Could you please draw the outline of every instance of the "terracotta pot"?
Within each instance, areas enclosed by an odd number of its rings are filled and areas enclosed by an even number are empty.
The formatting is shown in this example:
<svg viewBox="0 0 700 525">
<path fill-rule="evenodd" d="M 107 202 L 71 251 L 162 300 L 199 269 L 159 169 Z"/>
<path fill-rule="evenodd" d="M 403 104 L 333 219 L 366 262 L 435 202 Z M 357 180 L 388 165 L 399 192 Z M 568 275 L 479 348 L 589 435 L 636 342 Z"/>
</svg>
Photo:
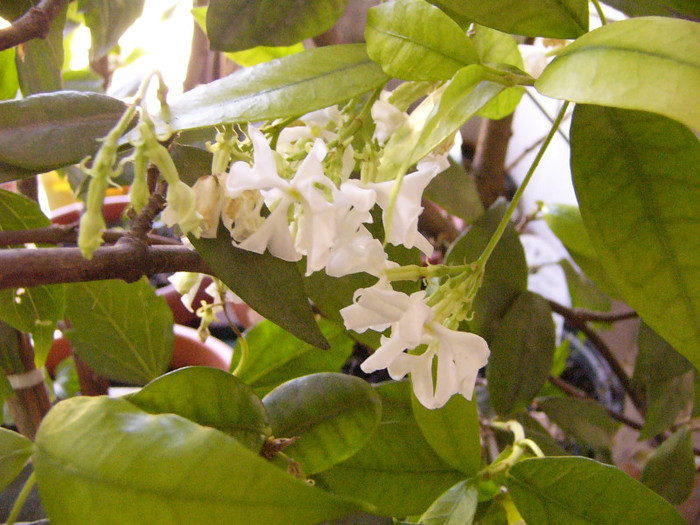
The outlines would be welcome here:
<svg viewBox="0 0 700 525">
<path fill-rule="evenodd" d="M 103 206 L 103 215 L 107 224 L 115 224 L 120 222 L 123 212 L 130 203 L 129 195 L 117 195 L 106 197 Z M 55 224 L 68 225 L 77 222 L 82 214 L 84 209 L 84 205 L 81 201 L 54 210 L 51 214 L 51 221 Z"/>
</svg>

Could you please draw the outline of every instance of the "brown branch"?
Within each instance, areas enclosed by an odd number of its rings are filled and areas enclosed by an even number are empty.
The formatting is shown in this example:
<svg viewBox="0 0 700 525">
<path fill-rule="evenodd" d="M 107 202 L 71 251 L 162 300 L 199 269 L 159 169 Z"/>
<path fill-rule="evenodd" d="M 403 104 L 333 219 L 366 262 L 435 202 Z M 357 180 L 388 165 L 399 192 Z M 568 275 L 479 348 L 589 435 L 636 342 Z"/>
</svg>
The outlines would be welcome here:
<svg viewBox="0 0 700 525">
<path fill-rule="evenodd" d="M 629 377 L 618 361 L 609 347 L 598 334 L 597 332 L 590 328 L 586 319 L 577 315 L 575 311 L 554 301 L 548 300 L 552 311 L 561 315 L 567 320 L 576 328 L 582 332 L 599 352 L 609 365 L 613 373 L 619 380 L 621 385 L 630 398 L 637 409 L 643 414 L 645 413 L 645 402 L 643 398 L 637 390 L 632 385 Z"/>
<path fill-rule="evenodd" d="M 78 227 L 79 223 L 77 222 L 67 225 L 53 225 L 42 228 L 38 228 L 29 230 L 22 230 L 0 231 L 0 247 L 17 246 L 30 243 L 37 244 L 68 244 L 77 242 L 78 234 Z M 167 245 L 180 246 L 182 243 L 178 240 L 155 234 L 149 233 L 147 237 L 149 245 Z M 103 232 L 103 238 L 106 243 L 111 244 L 115 243 L 128 233 L 120 229 L 108 229 Z"/>
<path fill-rule="evenodd" d="M 599 312 L 575 308 L 569 308 L 550 300 L 550 305 L 552 309 L 569 320 L 577 319 L 581 322 L 603 322 L 610 323 L 637 318 L 638 314 L 634 311 L 623 312 L 617 313 Z"/>
<path fill-rule="evenodd" d="M 36 38 L 46 38 L 49 32 L 52 21 L 70 0 L 43 0 L 36 6 L 31 8 L 23 15 L 14 21 L 10 27 L 0 30 L 0 51 L 7 49 Z"/>
<path fill-rule="evenodd" d="M 509 140 L 512 134 L 511 128 L 513 116 L 512 114 L 500 120 L 490 120 L 486 119 L 482 122 L 477 143 L 472 169 L 477 184 L 477 188 L 484 208 L 488 209 L 499 196 L 506 195 L 506 175 L 505 162 Z"/>
<path fill-rule="evenodd" d="M 166 272 L 185 271 L 211 273 L 210 269 L 202 260 L 198 253 L 184 246 L 144 246 L 140 243 L 125 243 L 100 248 L 95 251 L 92 260 L 85 259 L 78 248 L 49 248 L 8 250 L 0 253 L 0 289 L 110 279 L 121 279 L 131 283 L 142 277 Z"/>
</svg>

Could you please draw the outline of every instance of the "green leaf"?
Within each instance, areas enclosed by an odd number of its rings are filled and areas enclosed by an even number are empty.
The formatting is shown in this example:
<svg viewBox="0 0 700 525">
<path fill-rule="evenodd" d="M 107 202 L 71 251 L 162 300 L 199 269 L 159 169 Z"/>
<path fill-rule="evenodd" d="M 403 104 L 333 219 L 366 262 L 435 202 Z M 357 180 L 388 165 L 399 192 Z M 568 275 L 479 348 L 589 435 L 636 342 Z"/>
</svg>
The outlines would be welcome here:
<svg viewBox="0 0 700 525">
<path fill-rule="evenodd" d="M 540 448 L 545 455 L 550 456 L 564 456 L 568 454 L 541 423 L 526 411 L 523 411 L 513 417 L 522 425 L 525 431 L 526 437 L 532 439 Z"/>
<path fill-rule="evenodd" d="M 79 162 L 83 158 L 96 152 L 99 146 L 98 139 L 106 135 L 121 117 L 126 108 L 124 103 L 111 97 L 94 93 L 70 92 L 62 92 L 32 96 L 21 100 L 0 102 L 0 113 L 4 116 L 0 122 L 0 161 L 11 166 L 39 172 L 44 172 Z"/>
<path fill-rule="evenodd" d="M 335 104 L 377 88 L 385 83 L 388 79 L 379 66 L 370 60 L 362 43 L 337 46 L 329 46 L 310 50 L 240 70 L 229 76 L 196 88 L 170 103 L 169 108 L 173 118 L 167 122 L 172 132 L 220 125 L 225 123 L 248 122 L 300 115 Z"/>
<path fill-rule="evenodd" d="M 18 330 L 32 334 L 34 344 L 36 365 L 42 367 L 50 348 L 57 322 L 63 318 L 65 307 L 65 287 L 61 285 L 50 285 L 28 288 L 21 288 L 0 290 L 0 318 Z M 0 231 L 24 230 L 50 226 L 50 221 L 41 211 L 36 202 L 21 195 L 0 189 Z"/>
<path fill-rule="evenodd" d="M 423 407 L 414 395 L 412 398 L 412 407 L 416 422 L 427 441 L 440 458 L 447 464 L 469 476 L 475 475 L 481 467 L 481 446 L 479 416 L 475 397 L 470 401 L 459 395 L 454 395 L 442 408 L 433 410 Z"/>
<path fill-rule="evenodd" d="M 399 172 L 406 169 L 424 157 L 453 135 L 466 121 L 477 113 L 481 108 L 506 88 L 502 85 L 483 80 L 485 71 L 481 65 L 471 65 L 459 70 L 446 86 L 432 109 L 425 112 L 415 110 L 407 120 L 386 143 L 378 172 L 377 181 L 394 180 Z M 429 97 L 427 102 L 434 100 Z"/>
<path fill-rule="evenodd" d="M 649 327 L 646 323 L 642 322 L 639 327 L 637 342 L 638 352 L 634 369 L 633 380 L 646 385 L 657 382 L 665 382 L 684 374 L 693 368 L 692 364 L 684 357 L 673 349 L 665 340 Z"/>
<path fill-rule="evenodd" d="M 90 61 L 94 61 L 104 56 L 117 45 L 120 37 L 142 13 L 145 0 L 133 0 L 126 2 L 122 0 L 78 0 L 78 10 L 83 13 L 85 18 L 85 23 L 90 30 L 91 36 Z"/>
<path fill-rule="evenodd" d="M 420 523 L 426 525 L 460 525 L 471 524 L 474 518 L 477 507 L 478 490 L 468 481 L 462 481 L 440 496 L 423 515 L 420 519 Z"/>
<path fill-rule="evenodd" d="M 344 328 L 340 325 L 321 319 L 319 325 L 324 336 L 330 345 L 330 350 L 323 351 L 298 339 L 269 321 L 263 321 L 244 334 L 249 350 L 242 365 L 238 369 L 235 360 L 231 368 L 236 370 L 237 377 L 252 387 L 258 395 L 264 395 L 284 382 L 300 376 L 323 372 L 339 372 L 352 353 L 354 341 L 349 338 Z M 243 353 L 238 341 L 234 350 L 234 360 Z"/>
<path fill-rule="evenodd" d="M 15 478 L 22 470 L 32 454 L 34 446 L 31 440 L 16 432 L 0 427 L 0 491 L 4 490 Z"/>
<path fill-rule="evenodd" d="M 693 448 L 692 435 L 688 428 L 681 428 L 660 445 L 649 458 L 642 472 L 640 480 L 643 484 L 650 488 L 674 505 L 679 505 L 689 497 L 693 490 L 695 474 L 695 462 Z"/>
<path fill-rule="evenodd" d="M 117 280 L 98 281 L 72 284 L 66 296 L 67 302 L 66 314 L 72 326 L 65 334 L 70 341 L 76 354 L 98 373 L 114 381 L 130 384 L 143 385 L 164 373 L 167 369 L 171 359 L 174 339 L 172 314 L 164 298 L 157 296 L 145 277 L 133 284 Z"/>
<path fill-rule="evenodd" d="M 700 142 L 688 128 L 671 120 L 653 114 L 592 106 L 577 106 L 573 117 L 571 137 L 573 179 L 585 225 L 601 262 L 623 299 L 638 312 L 644 321 L 696 367 L 700 367 L 700 287 L 700 248 L 695 241 L 700 221 L 700 185 Z"/>
<path fill-rule="evenodd" d="M 495 331 L 489 345 L 491 352 L 487 369 L 488 385 L 491 404 L 500 416 L 509 416 L 527 407 L 544 385 L 550 372 L 555 350 L 556 335 L 551 309 L 547 301 L 539 295 L 532 292 L 521 293 L 504 315 Z"/>
<path fill-rule="evenodd" d="M 351 457 L 369 441 L 381 418 L 381 399 L 368 383 L 357 377 L 334 373 L 320 373 L 297 378 L 287 382 L 275 389 L 262 400 L 269 414 L 274 437 L 300 438 L 284 450 L 285 454 L 300 463 L 305 474 L 315 474 Z"/>
<path fill-rule="evenodd" d="M 504 64 L 524 70 L 524 62 L 516 40 L 511 35 L 483 26 L 476 25 L 472 38 L 482 63 L 491 64 L 497 67 Z M 508 88 L 483 107 L 478 113 L 481 117 L 495 120 L 503 118 L 511 114 L 518 105 L 526 90 L 522 86 Z"/>
<path fill-rule="evenodd" d="M 523 248 L 516 230 L 509 224 L 487 263 L 483 283 L 476 296 L 473 305 L 473 318 L 469 324 L 472 331 L 490 340 L 499 321 L 513 300 L 521 293 L 526 291 L 528 270 Z M 506 202 L 502 200 L 497 202 L 470 229 L 455 242 L 446 255 L 447 264 L 459 265 L 475 261 L 481 254 L 499 223 L 506 209 Z"/>
<path fill-rule="evenodd" d="M 172 414 L 149 415 L 127 401 L 119 399 L 78 397 L 59 403 L 46 416 L 37 434 L 34 464 L 40 494 L 52 524 L 94 523 L 127 525 L 149 523 L 244 523 L 252 525 L 309 525 L 342 516 L 358 510 L 357 506 L 295 479 L 249 450 L 228 435 Z"/>
<path fill-rule="evenodd" d="M 267 438 L 272 435 L 266 411 L 262 403 L 249 386 L 230 374 L 218 369 L 206 367 L 185 367 L 159 377 L 128 398 L 130 402 L 146 412 L 153 414 L 169 413 L 178 415 L 203 426 L 211 427 L 230 435 L 257 454 Z"/>
<path fill-rule="evenodd" d="M 480 0 L 433 0 L 434 4 L 448 9 L 479 24 L 509 33 L 535 37 L 566 38 L 575 38 L 588 31 L 588 23 L 589 13 L 587 0 L 491 0 L 487 3 Z"/>
<path fill-rule="evenodd" d="M 649 439 L 667 430 L 675 423 L 681 412 L 689 406 L 693 400 L 694 394 L 694 381 L 693 374 L 687 373 L 664 381 L 655 381 L 648 384 L 646 389 L 647 411 L 644 423 L 639 436 L 640 440 Z"/>
<path fill-rule="evenodd" d="M 389 75 L 403 80 L 432 81 L 447 80 L 464 66 L 477 63 L 479 58 L 473 43 L 459 25 L 439 9 L 423 0 L 399 0 L 369 9 L 365 31 L 368 55 Z"/>
<path fill-rule="evenodd" d="M 603 407 L 595 401 L 590 400 L 565 397 L 550 397 L 538 401 L 539 408 L 556 424 L 565 432 L 581 443 L 586 444 L 598 450 L 603 450 L 611 447 L 613 438 L 619 428 L 619 424 L 611 418 Z"/>
<path fill-rule="evenodd" d="M 16 96 L 19 89 L 19 85 L 15 63 L 15 48 L 12 48 L 0 51 L 0 72 L 3 72 L 0 76 L 0 100 L 14 99 Z"/>
<path fill-rule="evenodd" d="M 686 522 L 671 505 L 651 490 L 616 468 L 598 463 L 590 459 L 578 457 L 558 457 L 527 459 L 516 464 L 508 470 L 506 481 L 507 487 L 521 515 L 529 525 L 540 525 L 558 523 L 574 525 L 617 525 L 623 523 L 641 525 L 682 525 Z"/>
<path fill-rule="evenodd" d="M 316 476 L 317 485 L 326 487 L 338 494 L 369 502 L 377 508 L 376 512 L 390 516 L 403 516 L 423 513 L 437 497 L 457 482 L 463 479 L 463 475 L 442 462 L 425 440 L 416 423 L 410 415 L 410 382 L 384 384 L 376 388 L 384 401 L 384 390 L 389 390 L 391 410 L 384 411 L 381 423 L 367 444 L 351 458 Z"/>
<path fill-rule="evenodd" d="M 659 17 L 647 17 L 620 21 L 606 25 L 583 36 L 563 50 L 545 69 L 535 84 L 538 91 L 547 96 L 585 103 L 654 112 L 677 120 L 696 129 L 700 129 L 700 105 L 697 101 L 696 85 L 700 85 L 700 25 L 689 21 Z"/>
<path fill-rule="evenodd" d="M 581 308 L 593 311 L 609 312 L 612 307 L 612 302 L 610 297 L 599 289 L 587 276 L 575 269 L 568 259 L 561 259 L 558 264 L 564 272 L 566 278 L 569 294 L 571 298 L 571 304 L 573 308 Z"/>
<path fill-rule="evenodd" d="M 601 264 L 583 222 L 579 209 L 575 206 L 563 204 L 547 204 L 543 210 L 543 217 L 552 231 L 562 243 L 581 270 L 603 291 L 612 296 L 617 296 L 613 285 Z"/>
<path fill-rule="evenodd" d="M 207 33 L 212 49 L 223 51 L 239 51 L 258 46 L 288 46 L 320 34 L 331 28 L 345 10 L 348 0 L 264 0 L 253 2 L 246 0 L 210 0 L 207 15 Z"/>
<path fill-rule="evenodd" d="M 700 5 L 694 0 L 604 0 L 605 3 L 619 10 L 632 17 L 641 16 L 664 16 L 684 18 L 687 17 L 700 21 Z"/>
<path fill-rule="evenodd" d="M 199 253 L 218 278 L 252 308 L 263 316 L 302 340 L 317 347 L 327 349 L 329 345 L 318 327 L 308 301 L 301 275 L 294 263 L 275 258 L 267 252 L 259 254 L 232 246 L 229 232 L 220 224 L 217 239 L 194 238 L 190 235 L 190 240 Z"/>
<path fill-rule="evenodd" d="M 424 192 L 424 196 L 431 200 L 450 213 L 464 220 L 470 225 L 477 219 L 485 212 L 479 196 L 474 177 L 465 170 L 463 166 L 448 158 L 450 166 L 431 181 Z"/>
</svg>

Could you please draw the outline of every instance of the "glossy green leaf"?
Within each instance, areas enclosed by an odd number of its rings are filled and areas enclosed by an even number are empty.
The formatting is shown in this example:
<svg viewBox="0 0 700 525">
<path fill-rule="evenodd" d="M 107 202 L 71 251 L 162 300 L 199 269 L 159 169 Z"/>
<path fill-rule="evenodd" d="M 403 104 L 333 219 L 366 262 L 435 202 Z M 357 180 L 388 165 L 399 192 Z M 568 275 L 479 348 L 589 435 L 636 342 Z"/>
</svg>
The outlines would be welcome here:
<svg viewBox="0 0 700 525">
<path fill-rule="evenodd" d="M 692 18 L 694 17 L 696 21 L 700 21 L 700 4 L 694 0 L 604 0 L 605 3 L 633 17 L 640 16 L 664 16 L 684 18 L 687 17 Z"/>
<path fill-rule="evenodd" d="M 473 305 L 474 315 L 469 328 L 489 341 L 499 321 L 512 301 L 521 293 L 526 291 L 528 270 L 523 247 L 514 228 L 509 224 L 487 263 L 483 283 L 476 296 Z M 503 201 L 497 201 L 472 227 L 453 244 L 446 256 L 446 263 L 456 265 L 473 262 L 480 256 L 504 214 L 507 204 Z"/>
<path fill-rule="evenodd" d="M 33 451 L 33 445 L 32 441 L 18 433 L 4 428 L 0 428 L 0 491 L 4 490 L 7 485 L 12 482 L 21 471 L 29 459 Z"/>
<path fill-rule="evenodd" d="M 383 85 L 388 79 L 379 66 L 370 60 L 363 44 L 338 45 L 314 49 L 240 70 L 222 79 L 197 87 L 171 102 L 169 107 L 172 117 L 168 123 L 172 131 L 176 131 L 221 125 L 227 123 L 256 121 L 300 115 L 347 100 Z"/>
<path fill-rule="evenodd" d="M 316 476 L 318 486 L 327 487 L 335 493 L 372 503 L 380 514 L 391 516 L 403 516 L 423 513 L 439 495 L 462 479 L 463 475 L 442 462 L 423 437 L 416 423 L 410 415 L 410 382 L 383 384 L 376 389 L 384 401 L 384 390 L 390 390 L 390 402 L 391 410 L 383 411 L 382 421 L 372 437 L 362 449 L 349 459 Z"/>
<path fill-rule="evenodd" d="M 466 221 L 470 225 L 483 214 L 484 210 L 479 196 L 474 177 L 465 170 L 463 166 L 448 158 L 450 166 L 431 181 L 424 191 L 424 196 L 431 200 L 450 213 Z"/>
<path fill-rule="evenodd" d="M 243 354 L 239 342 L 235 345 L 232 367 L 236 371 L 237 377 L 252 387 L 258 395 L 264 395 L 282 383 L 300 376 L 324 372 L 339 372 L 352 353 L 354 341 L 349 338 L 344 328 L 340 325 L 321 319 L 319 325 L 324 336 L 331 346 L 328 350 L 322 350 L 300 340 L 269 321 L 259 323 L 244 335 L 249 349 L 243 364 L 238 368 L 238 357 Z"/>
<path fill-rule="evenodd" d="M 144 0 L 131 0 L 127 2 L 120 0 L 78 0 L 78 10 L 84 13 L 85 23 L 90 30 L 91 37 L 90 60 L 96 60 L 105 55 L 116 46 L 121 35 L 131 26 L 134 21 L 140 17 L 143 10 Z"/>
<path fill-rule="evenodd" d="M 0 102 L 0 113 L 4 116 L 0 122 L 0 161 L 9 165 L 37 172 L 44 172 L 78 162 L 85 157 L 94 153 L 99 147 L 98 139 L 106 135 L 121 117 L 126 107 L 124 103 L 116 99 L 95 93 L 66 92 L 32 96 L 21 100 Z"/>
<path fill-rule="evenodd" d="M 565 432 L 581 443 L 599 450 L 611 448 L 613 438 L 619 428 L 619 424 L 610 417 L 605 409 L 600 404 L 591 400 L 563 397 L 551 397 L 537 401 L 539 408 L 556 424 Z"/>
<path fill-rule="evenodd" d="M 379 423 L 381 415 L 381 399 L 367 382 L 357 377 L 335 373 L 320 373 L 297 378 L 287 382 L 275 389 L 262 400 L 269 414 L 274 437 L 300 438 L 284 450 L 285 454 L 299 463 L 306 474 L 315 474 L 351 457 L 370 440 Z"/>
<path fill-rule="evenodd" d="M 634 369 L 633 380 L 646 385 L 656 382 L 664 382 L 684 374 L 693 368 L 692 364 L 684 357 L 673 349 L 665 340 L 649 327 L 646 323 L 642 322 L 639 327 L 637 339 L 638 352 Z"/>
<path fill-rule="evenodd" d="M 453 135 L 466 121 L 477 113 L 481 108 L 506 88 L 502 85 L 483 80 L 484 70 L 480 65 L 472 65 L 459 70 L 446 86 L 432 109 L 424 113 L 414 110 L 407 122 L 402 125 L 386 143 L 378 172 L 377 180 L 394 180 L 399 172 L 406 169 L 424 157 Z"/>
<path fill-rule="evenodd" d="M 260 46 L 288 46 L 320 34 L 331 28 L 345 10 L 348 0 L 264 0 L 253 2 L 246 0 L 210 0 L 207 15 L 207 34 L 212 48 L 221 51 L 238 51 Z"/>
<path fill-rule="evenodd" d="M 496 67 L 506 65 L 515 67 L 522 71 L 524 70 L 524 61 L 514 36 L 483 26 L 476 25 L 472 38 L 482 63 L 492 64 Z M 503 118 L 511 114 L 518 105 L 525 92 L 524 87 L 519 86 L 506 89 L 482 108 L 478 113 L 481 117 L 495 120 Z"/>
<path fill-rule="evenodd" d="M 676 421 L 682 412 L 692 403 L 694 394 L 694 381 L 693 374 L 688 373 L 662 381 L 655 381 L 648 384 L 646 389 L 647 409 L 645 420 L 639 436 L 640 440 L 649 439 L 669 429 Z"/>
<path fill-rule="evenodd" d="M 63 318 L 65 307 L 65 287 L 61 285 L 49 285 L 27 288 L 21 288 L 0 290 L 0 318 L 18 330 L 32 334 L 34 342 L 36 365 L 42 367 L 50 348 L 57 322 Z M 50 221 L 41 211 L 37 203 L 19 194 L 0 189 L 0 231 L 23 230 L 50 226 Z"/>
<path fill-rule="evenodd" d="M 491 404 L 500 416 L 509 416 L 527 407 L 544 385 L 550 372 L 554 356 L 556 337 L 552 313 L 548 303 L 543 297 L 532 292 L 526 292 L 519 295 L 506 312 L 495 331 L 489 345 L 491 352 L 487 369 L 488 386 Z"/>
<path fill-rule="evenodd" d="M 692 435 L 689 429 L 684 427 L 677 431 L 659 446 L 649 458 L 642 472 L 640 481 L 674 505 L 679 505 L 689 497 L 693 490 L 695 474 L 695 461 L 694 457 Z"/>
<path fill-rule="evenodd" d="M 441 459 L 454 468 L 469 476 L 475 475 L 481 467 L 481 446 L 479 416 L 475 397 L 470 401 L 459 395 L 454 395 L 442 408 L 432 410 L 426 408 L 412 395 L 412 406 L 415 419 L 426 440 Z"/>
<path fill-rule="evenodd" d="M 18 93 L 19 87 L 17 72 L 15 64 L 15 54 L 16 52 L 14 48 L 10 48 L 2 51 L 0 51 L 0 71 L 3 73 L 0 76 L 0 100 L 14 99 Z"/>
<path fill-rule="evenodd" d="M 563 50 L 545 69 L 534 85 L 538 91 L 547 96 L 585 103 L 654 112 L 677 120 L 696 129 L 700 129 L 700 106 L 697 102 L 697 87 L 700 83 L 700 24 L 684 20 L 659 17 L 647 17 L 620 21 L 602 27 L 583 36 Z"/>
<path fill-rule="evenodd" d="M 624 523 L 639 525 L 683 525 L 685 521 L 672 506 L 651 490 L 618 469 L 581 457 L 529 458 L 509 468 L 506 479 L 507 487 L 521 515 L 529 525 L 564 523 L 572 525 L 616 525 Z"/>
<path fill-rule="evenodd" d="M 700 248 L 697 242 L 700 219 L 700 185 L 700 142 L 688 128 L 676 122 L 654 114 L 593 106 L 577 106 L 573 119 L 571 137 L 573 178 L 585 226 L 602 264 L 623 299 L 638 312 L 645 322 L 697 367 L 700 367 Z"/>
<path fill-rule="evenodd" d="M 467 481 L 462 481 L 440 496 L 420 518 L 420 524 L 429 525 L 460 525 L 471 524 L 474 518 L 477 508 L 478 491 L 472 484 Z"/>
<path fill-rule="evenodd" d="M 291 333 L 300 339 L 320 348 L 329 348 L 328 343 L 319 329 L 308 301 L 301 275 L 295 264 L 274 257 L 267 252 L 260 254 L 233 247 L 231 243 L 229 232 L 221 225 L 216 239 L 197 239 L 190 236 L 191 242 L 219 279 L 258 313 Z"/>
<path fill-rule="evenodd" d="M 143 385 L 164 373 L 167 369 L 171 360 L 174 339 L 172 314 L 164 298 L 157 296 L 145 277 L 135 283 L 127 283 L 117 280 L 96 281 L 72 284 L 66 296 L 66 314 L 72 328 L 64 333 L 70 341 L 76 354 L 95 371 L 111 380 L 129 384 Z"/>
<path fill-rule="evenodd" d="M 479 59 L 474 45 L 460 26 L 438 8 L 423 0 L 399 0 L 395 2 L 385 3 L 369 9 L 365 31 L 368 55 L 390 76 L 406 80 L 415 80 L 436 81 L 449 79 L 461 68 L 467 65 L 477 63 Z"/>
<path fill-rule="evenodd" d="M 34 464 L 40 494 L 52 524 L 69 525 L 98 522 L 107 525 L 141 525 L 145 523 L 244 523 L 252 525 L 310 525 L 359 510 L 357 506 L 296 479 L 249 450 L 228 435 L 172 414 L 149 415 L 125 400 L 118 399 L 78 397 L 59 403 L 46 416 L 37 434 Z"/>
<path fill-rule="evenodd" d="M 264 442 L 271 434 L 270 424 L 264 406 L 249 386 L 230 374 L 218 369 L 206 367 L 185 367 L 156 378 L 136 393 L 126 399 L 146 412 L 153 414 L 169 413 L 178 415 L 201 425 L 214 428 L 232 436 L 255 453 L 260 451 Z"/>
<path fill-rule="evenodd" d="M 588 23 L 589 13 L 587 0 L 492 0 L 485 2 L 478 0 L 432 0 L 435 4 L 448 9 L 479 24 L 509 33 L 535 37 L 539 36 L 555 38 L 575 38 L 588 31 Z"/>
</svg>

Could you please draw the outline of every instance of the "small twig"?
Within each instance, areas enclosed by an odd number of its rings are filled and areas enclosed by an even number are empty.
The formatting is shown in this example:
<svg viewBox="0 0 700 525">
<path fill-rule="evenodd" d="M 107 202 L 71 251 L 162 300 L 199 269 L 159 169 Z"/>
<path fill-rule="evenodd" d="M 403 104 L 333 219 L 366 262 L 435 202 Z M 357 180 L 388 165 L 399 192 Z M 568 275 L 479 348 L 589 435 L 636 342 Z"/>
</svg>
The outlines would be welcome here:
<svg viewBox="0 0 700 525">
<path fill-rule="evenodd" d="M 130 230 L 121 241 L 134 240 L 147 244 L 147 233 L 151 230 L 154 219 L 166 206 L 166 201 L 165 194 L 168 184 L 164 181 L 160 181 L 157 185 L 156 190 L 152 193 L 146 206 L 142 209 L 140 213 L 131 219 Z"/>
<path fill-rule="evenodd" d="M 633 311 L 614 313 L 593 311 L 584 309 L 570 308 L 550 300 L 550 305 L 555 312 L 571 320 L 575 318 L 581 321 L 592 322 L 601 322 L 612 323 L 637 318 L 638 316 L 637 312 Z"/>
<path fill-rule="evenodd" d="M 7 49 L 36 38 L 46 38 L 49 32 L 52 21 L 69 1 L 67 0 L 43 0 L 36 6 L 31 8 L 23 15 L 12 23 L 12 25 L 4 29 L 0 30 L 0 51 Z"/>
</svg>

